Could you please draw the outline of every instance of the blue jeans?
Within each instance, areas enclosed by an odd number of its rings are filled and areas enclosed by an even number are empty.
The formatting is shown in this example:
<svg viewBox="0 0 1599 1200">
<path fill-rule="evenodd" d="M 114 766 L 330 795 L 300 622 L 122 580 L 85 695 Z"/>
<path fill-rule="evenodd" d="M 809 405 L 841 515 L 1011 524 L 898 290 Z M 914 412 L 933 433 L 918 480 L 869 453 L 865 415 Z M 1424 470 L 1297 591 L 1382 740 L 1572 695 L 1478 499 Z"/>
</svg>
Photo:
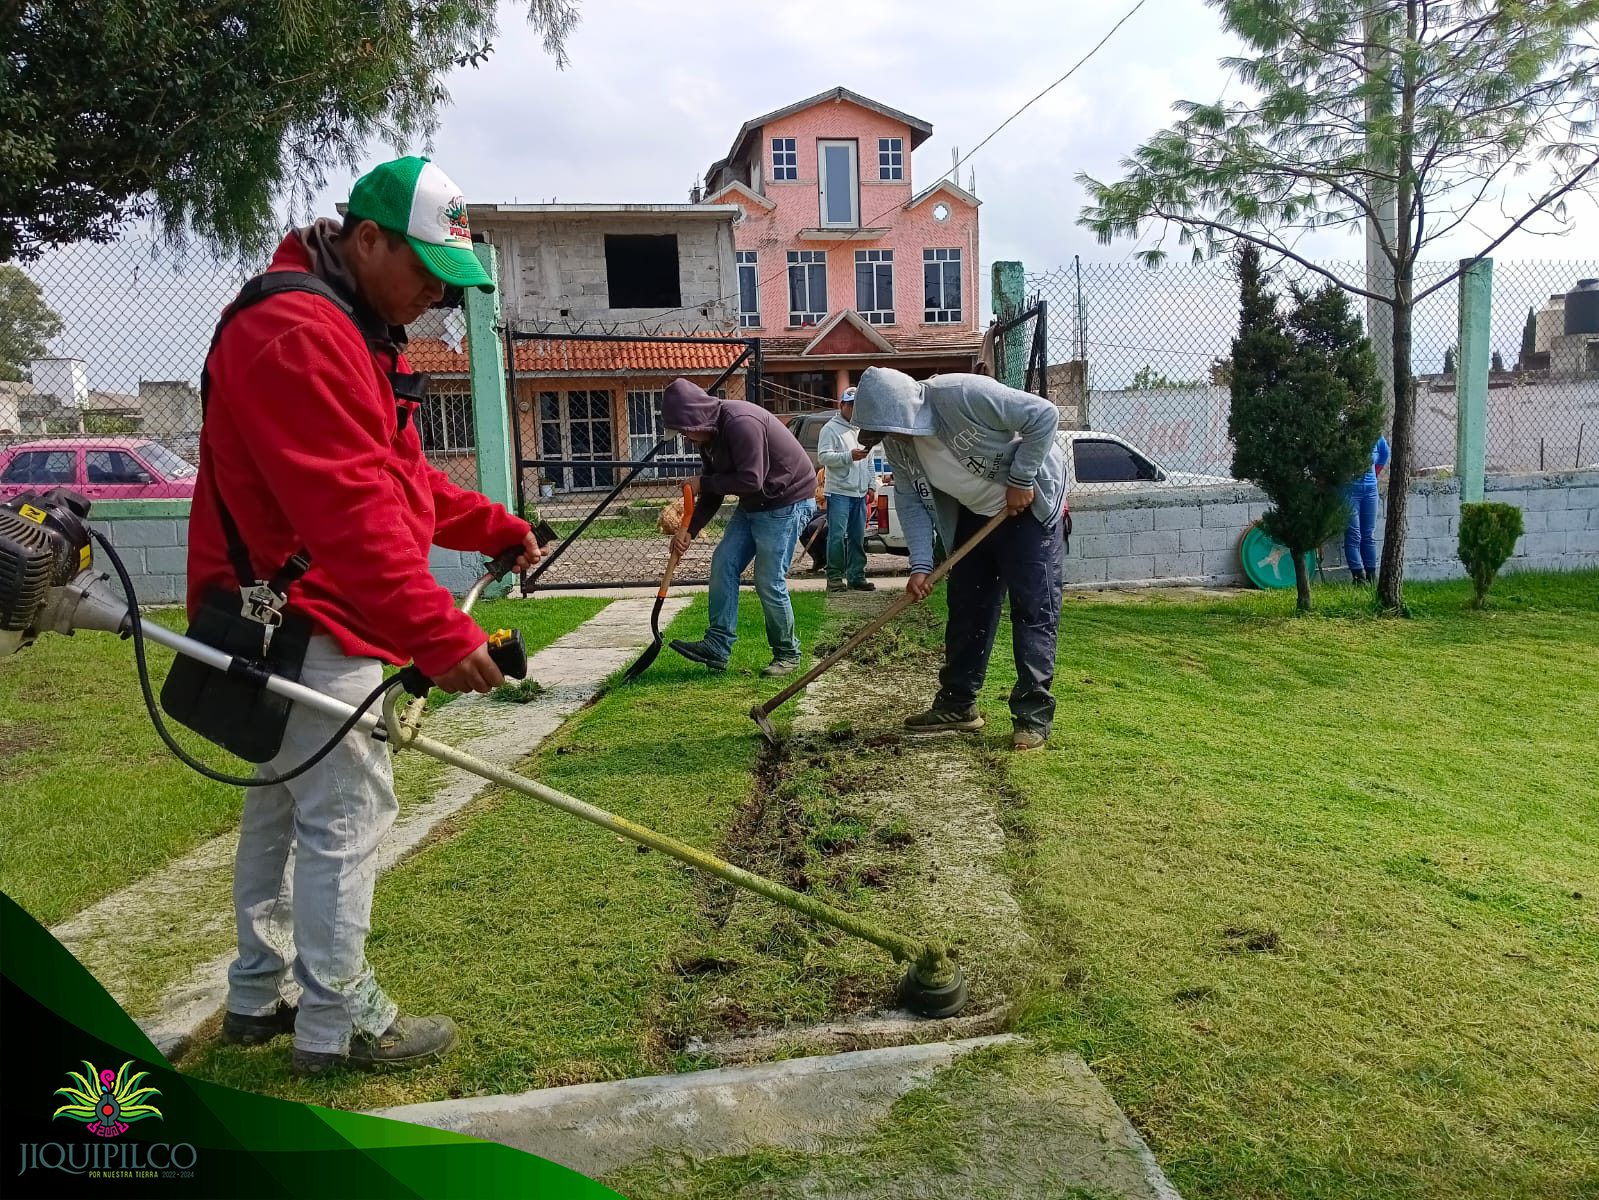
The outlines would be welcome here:
<svg viewBox="0 0 1599 1200">
<path fill-rule="evenodd" d="M 1378 491 L 1375 481 L 1362 480 L 1348 486 L 1345 493 L 1352 512 L 1343 538 L 1346 561 L 1352 574 L 1357 577 L 1362 573 L 1374 576 L 1379 568 L 1374 534 L 1378 503 Z"/>
<path fill-rule="evenodd" d="M 1006 521 L 954 567 L 949 576 L 945 658 L 934 708 L 962 712 L 975 704 L 986 677 L 987 666 L 1000 621 L 1002 602 L 1009 595 L 1017 681 L 1008 698 L 1014 726 L 1050 734 L 1055 707 L 1052 685 L 1062 600 L 1064 538 L 1059 524 L 1046 528 L 1029 512 Z M 959 547 L 988 520 L 961 507 L 954 539 Z"/>
<path fill-rule="evenodd" d="M 730 655 L 737 636 L 739 581 L 743 570 L 754 560 L 754 585 L 764 613 L 767 638 L 775 658 L 798 658 L 800 652 L 786 580 L 800 535 L 816 509 L 814 500 L 805 500 L 757 513 L 737 508 L 712 556 L 708 604 L 710 621 L 704 641 L 710 651 L 725 661 Z"/>
<path fill-rule="evenodd" d="M 847 581 L 851 583 L 864 582 L 866 563 L 864 536 L 866 516 L 865 496 L 854 497 L 828 494 L 827 579 L 831 582 Z"/>
</svg>

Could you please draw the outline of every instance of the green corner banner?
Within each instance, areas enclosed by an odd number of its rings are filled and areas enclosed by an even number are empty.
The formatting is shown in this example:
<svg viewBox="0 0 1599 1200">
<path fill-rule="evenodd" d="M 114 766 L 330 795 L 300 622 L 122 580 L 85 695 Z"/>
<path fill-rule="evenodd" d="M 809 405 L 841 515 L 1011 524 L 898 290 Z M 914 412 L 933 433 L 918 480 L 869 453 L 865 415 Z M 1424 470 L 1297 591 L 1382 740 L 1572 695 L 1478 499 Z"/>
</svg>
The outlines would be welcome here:
<svg viewBox="0 0 1599 1200">
<path fill-rule="evenodd" d="M 455 1197 L 614 1198 L 617 1194 L 568 1168 L 508 1147 L 441 1130 L 247 1093 L 183 1075 L 168 1063 L 138 1026 L 69 952 L 9 897 L 0 892 L 0 1162 L 0 1194 L 9 1197 L 161 1197 L 427 1200 Z"/>
</svg>

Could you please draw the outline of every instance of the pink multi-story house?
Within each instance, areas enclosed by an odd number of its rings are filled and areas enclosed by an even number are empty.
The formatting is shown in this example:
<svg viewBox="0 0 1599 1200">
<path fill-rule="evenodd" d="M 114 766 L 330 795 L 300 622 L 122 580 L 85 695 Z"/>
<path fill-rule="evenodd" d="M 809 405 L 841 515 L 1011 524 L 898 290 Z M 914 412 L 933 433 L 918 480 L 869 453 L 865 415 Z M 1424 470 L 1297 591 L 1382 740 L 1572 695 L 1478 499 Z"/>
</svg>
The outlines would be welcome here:
<svg viewBox="0 0 1599 1200">
<path fill-rule="evenodd" d="M 931 124 L 839 86 L 744 123 L 726 157 L 710 166 L 697 201 L 738 205 L 744 212 L 734 225 L 741 332 L 761 338 L 769 400 L 778 408 L 797 394 L 833 400 L 870 365 L 891 365 L 917 377 L 973 369 L 983 339 L 978 320 L 978 199 L 946 178 L 917 193 L 912 180 L 912 152 L 932 135 Z"/>
</svg>

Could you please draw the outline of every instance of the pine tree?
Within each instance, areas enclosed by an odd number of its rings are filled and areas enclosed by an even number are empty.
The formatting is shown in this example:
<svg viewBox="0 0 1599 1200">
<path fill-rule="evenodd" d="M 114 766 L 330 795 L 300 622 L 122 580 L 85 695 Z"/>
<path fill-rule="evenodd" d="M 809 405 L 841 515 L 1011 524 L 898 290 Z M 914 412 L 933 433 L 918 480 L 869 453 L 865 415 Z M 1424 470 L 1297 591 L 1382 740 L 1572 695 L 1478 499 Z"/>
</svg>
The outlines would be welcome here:
<svg viewBox="0 0 1599 1200">
<path fill-rule="evenodd" d="M 1154 266 L 1172 251 L 1166 233 L 1201 259 L 1250 242 L 1392 312 L 1392 477 L 1377 593 L 1385 611 L 1402 611 L 1409 478 L 1419 462 L 1412 357 L 1415 306 L 1455 284 L 1461 272 L 1522 229 L 1553 232 L 1574 227 L 1566 199 L 1599 190 L 1599 47 L 1599 0 L 1554 0 L 1546 4 L 1476 0 L 1207 0 L 1242 50 L 1223 64 L 1243 85 L 1243 96 L 1177 104 L 1178 119 L 1125 156 L 1119 181 L 1079 176 L 1090 200 L 1078 219 L 1102 239 L 1141 238 L 1140 258 Z M 1298 246 L 1307 232 L 1338 229 L 1371 233 L 1383 264 L 1375 278 L 1364 259 L 1347 269 L 1306 255 Z M 1449 270 L 1418 272 L 1417 265 L 1439 255 L 1444 237 L 1460 257 Z"/>
<path fill-rule="evenodd" d="M 1456 368 L 1454 350 L 1454 346 L 1449 346 L 1445 349 L 1442 367 L 1442 373 L 1446 376 L 1453 376 L 1456 372 Z"/>
<path fill-rule="evenodd" d="M 1294 288 L 1292 310 L 1283 316 L 1261 268 L 1257 249 L 1247 245 L 1240 253 L 1241 304 L 1239 334 L 1234 342 L 1229 432 L 1234 444 L 1233 475 L 1255 482 L 1273 504 L 1261 521 L 1266 532 L 1289 549 L 1294 561 L 1299 612 L 1312 609 L 1306 555 L 1340 532 L 1349 515 L 1344 489 L 1369 466 L 1371 449 L 1381 432 L 1384 403 L 1372 349 L 1344 293 L 1330 285 L 1309 293 Z"/>
<path fill-rule="evenodd" d="M 1518 365 L 1523 369 L 1527 369 L 1530 365 L 1531 357 L 1536 351 L 1536 315 L 1533 307 L 1529 306 L 1526 320 L 1523 328 Z"/>
</svg>

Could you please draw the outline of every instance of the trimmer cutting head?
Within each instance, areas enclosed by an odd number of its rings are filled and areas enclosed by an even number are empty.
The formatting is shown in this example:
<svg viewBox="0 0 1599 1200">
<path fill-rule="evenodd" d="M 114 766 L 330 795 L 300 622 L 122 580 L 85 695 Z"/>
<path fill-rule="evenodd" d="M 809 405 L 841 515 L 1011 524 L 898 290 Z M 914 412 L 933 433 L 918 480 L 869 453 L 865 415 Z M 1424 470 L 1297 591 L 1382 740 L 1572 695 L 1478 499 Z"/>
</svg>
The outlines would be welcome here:
<svg viewBox="0 0 1599 1200">
<path fill-rule="evenodd" d="M 968 988 L 960 967 L 951 963 L 952 972 L 941 980 L 936 977 L 928 978 L 921 964 L 912 963 L 897 988 L 898 998 L 905 1008 L 919 1016 L 930 1018 L 942 1018 L 956 1015 L 965 1007 L 968 997 Z"/>
</svg>

